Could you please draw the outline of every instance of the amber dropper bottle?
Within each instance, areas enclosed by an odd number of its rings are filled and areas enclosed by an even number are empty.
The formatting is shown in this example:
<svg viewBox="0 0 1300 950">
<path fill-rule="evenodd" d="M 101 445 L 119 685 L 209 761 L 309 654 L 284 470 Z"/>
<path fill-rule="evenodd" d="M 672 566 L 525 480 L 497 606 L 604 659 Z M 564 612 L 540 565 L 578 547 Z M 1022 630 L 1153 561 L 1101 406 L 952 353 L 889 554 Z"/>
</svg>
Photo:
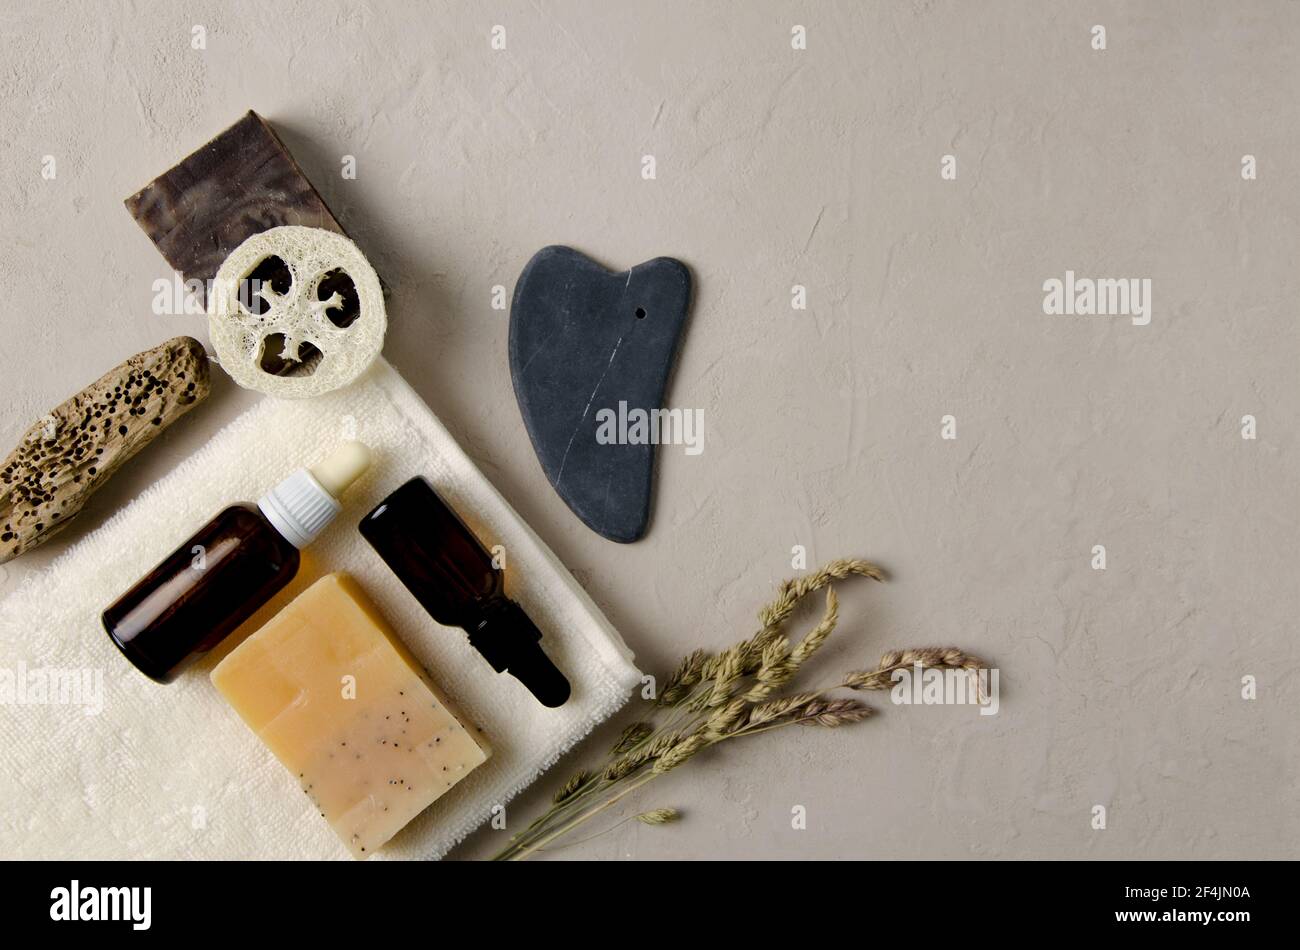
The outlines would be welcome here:
<svg viewBox="0 0 1300 950">
<path fill-rule="evenodd" d="M 135 666 L 157 682 L 171 682 L 189 661 L 215 647 L 292 579 L 300 566 L 299 549 L 308 546 L 341 509 L 338 498 L 370 465 L 370 451 L 359 442 L 346 442 L 317 466 L 297 470 L 267 493 L 256 505 L 241 503 L 225 508 L 102 613 L 103 624 L 112 641 Z"/>
<path fill-rule="evenodd" d="M 546 707 L 561 707 L 570 696 L 570 684 L 539 645 L 542 634 L 519 605 L 504 595 L 504 576 L 475 535 L 425 480 L 417 476 L 396 489 L 363 519 L 358 528 L 363 536 L 425 609 L 439 624 L 466 629 L 470 643 L 498 673 L 510 672 Z"/>
</svg>

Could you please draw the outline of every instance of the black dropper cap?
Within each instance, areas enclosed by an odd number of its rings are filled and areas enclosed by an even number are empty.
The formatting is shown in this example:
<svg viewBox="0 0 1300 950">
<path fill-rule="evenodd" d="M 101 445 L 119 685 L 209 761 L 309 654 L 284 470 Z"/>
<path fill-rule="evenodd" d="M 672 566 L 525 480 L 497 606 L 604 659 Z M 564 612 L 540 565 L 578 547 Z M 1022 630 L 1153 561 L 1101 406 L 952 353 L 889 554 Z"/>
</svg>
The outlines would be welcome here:
<svg viewBox="0 0 1300 950">
<path fill-rule="evenodd" d="M 524 684 L 543 705 L 554 708 L 563 705 L 570 696 L 570 684 L 549 659 L 540 647 L 541 633 L 518 604 L 503 597 L 485 602 L 481 618 L 475 627 L 469 630 L 469 643 L 484 656 L 497 672 L 509 672 Z"/>
<path fill-rule="evenodd" d="M 497 672 L 509 672 L 522 682 L 545 707 L 560 707 L 570 696 L 569 683 L 540 647 L 541 633 L 519 605 L 504 596 L 504 576 L 475 535 L 424 479 L 417 476 L 396 489 L 362 520 L 358 530 L 424 608 L 439 624 L 463 627 L 469 634 L 470 644 L 483 655 Z"/>
</svg>

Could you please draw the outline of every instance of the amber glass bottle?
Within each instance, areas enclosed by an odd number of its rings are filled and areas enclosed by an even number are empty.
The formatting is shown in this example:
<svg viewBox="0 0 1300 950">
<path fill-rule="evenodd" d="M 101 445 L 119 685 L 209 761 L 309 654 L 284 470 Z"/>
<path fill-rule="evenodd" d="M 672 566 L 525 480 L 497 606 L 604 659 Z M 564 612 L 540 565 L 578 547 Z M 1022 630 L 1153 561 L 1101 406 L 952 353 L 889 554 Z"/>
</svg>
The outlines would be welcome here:
<svg viewBox="0 0 1300 950">
<path fill-rule="evenodd" d="M 570 685 L 540 647 L 541 633 L 518 604 L 504 596 L 504 576 L 477 538 L 425 480 L 417 476 L 398 488 L 364 518 L 358 529 L 428 613 L 441 625 L 462 627 L 469 635 L 469 642 L 498 673 L 507 671 L 521 681 L 545 707 L 559 707 L 570 697 Z"/>
<path fill-rule="evenodd" d="M 256 505 L 236 504 L 221 511 L 103 612 L 103 624 L 112 641 L 133 664 L 157 682 L 171 682 L 190 660 L 212 649 L 294 578 L 300 563 L 299 549 L 310 543 L 341 509 L 337 497 L 369 466 L 369 451 L 357 442 L 347 442 L 316 467 L 296 471 L 265 495 Z"/>
<path fill-rule="evenodd" d="M 205 653 L 223 640 L 295 576 L 300 562 L 299 550 L 271 526 L 254 504 L 237 504 L 223 510 L 105 611 L 102 619 L 111 638 L 137 667 L 156 681 L 171 682 L 190 656 Z M 194 640 L 195 631 L 202 631 L 201 639 Z"/>
</svg>

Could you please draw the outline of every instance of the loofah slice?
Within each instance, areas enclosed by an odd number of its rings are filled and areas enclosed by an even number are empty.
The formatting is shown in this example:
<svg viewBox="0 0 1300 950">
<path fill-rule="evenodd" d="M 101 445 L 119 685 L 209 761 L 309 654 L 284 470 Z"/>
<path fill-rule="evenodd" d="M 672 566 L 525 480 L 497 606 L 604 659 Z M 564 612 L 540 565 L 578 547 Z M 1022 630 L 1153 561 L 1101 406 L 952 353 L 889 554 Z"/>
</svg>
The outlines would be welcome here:
<svg viewBox="0 0 1300 950">
<path fill-rule="evenodd" d="M 364 372 L 381 352 L 386 328 L 386 316 L 381 286 L 374 270 L 353 242 L 335 232 L 300 226 L 281 226 L 250 236 L 229 255 L 218 270 L 209 301 L 210 338 L 219 362 L 239 385 L 282 398 L 308 398 L 346 386 Z"/>
</svg>

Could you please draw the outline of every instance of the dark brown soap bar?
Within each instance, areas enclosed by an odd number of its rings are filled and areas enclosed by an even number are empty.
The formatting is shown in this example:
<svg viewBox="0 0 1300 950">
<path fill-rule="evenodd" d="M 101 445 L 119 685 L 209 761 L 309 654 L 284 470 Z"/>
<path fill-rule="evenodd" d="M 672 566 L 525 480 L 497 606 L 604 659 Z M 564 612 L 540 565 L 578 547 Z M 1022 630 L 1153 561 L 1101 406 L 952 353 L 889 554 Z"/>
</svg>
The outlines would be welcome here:
<svg viewBox="0 0 1300 950">
<path fill-rule="evenodd" d="M 251 109 L 243 118 L 125 201 L 126 207 L 172 267 L 188 280 L 197 279 L 207 286 L 227 256 L 249 236 L 281 225 L 299 225 L 327 229 L 342 234 L 346 233 L 269 125 Z"/>
</svg>

